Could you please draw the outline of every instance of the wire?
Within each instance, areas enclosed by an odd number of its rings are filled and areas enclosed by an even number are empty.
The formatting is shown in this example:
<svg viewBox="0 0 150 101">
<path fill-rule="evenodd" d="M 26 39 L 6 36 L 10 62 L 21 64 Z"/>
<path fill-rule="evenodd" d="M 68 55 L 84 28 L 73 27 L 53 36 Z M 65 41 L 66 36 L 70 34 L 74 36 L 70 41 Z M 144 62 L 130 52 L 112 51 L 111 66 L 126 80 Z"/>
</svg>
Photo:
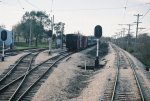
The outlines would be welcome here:
<svg viewBox="0 0 150 101">
<path fill-rule="evenodd" d="M 126 12 L 128 0 L 126 0 L 125 6 L 124 9 L 124 17 Z"/>
<path fill-rule="evenodd" d="M 40 10 L 38 7 L 27 0 L 24 0 L 25 2 L 32 6 L 32 7 L 37 9 Z"/>
<path fill-rule="evenodd" d="M 53 0 L 52 0 L 51 7 L 51 13 L 53 10 Z"/>
<path fill-rule="evenodd" d="M 125 5 L 123 8 L 124 8 L 123 17 L 123 21 L 124 21 L 126 20 L 124 20 L 126 16 L 126 12 L 128 1 L 129 0 L 126 0 Z M 123 23 L 124 23 L 125 22 L 123 22 Z"/>
<path fill-rule="evenodd" d="M 142 32 L 144 32 L 149 31 L 150 29 L 150 28 L 147 29 Z"/>
<path fill-rule="evenodd" d="M 124 7 L 126 11 L 128 0 L 126 0 L 125 7 Z"/>
<path fill-rule="evenodd" d="M 144 19 L 145 16 L 150 12 L 150 8 L 149 8 L 140 20 Z M 150 3 L 146 3 L 146 4 L 150 4 Z M 144 3 L 144 5 L 145 5 L 145 4 Z"/>
<path fill-rule="evenodd" d="M 68 11 L 72 12 L 73 11 L 93 11 L 106 10 L 114 10 L 112 9 L 117 10 L 119 10 L 123 8 L 124 7 L 119 7 L 117 8 L 99 8 L 87 9 L 55 9 L 55 11 L 62 11 L 60 12 L 65 11 L 67 11 L 68 13 Z"/>
<path fill-rule="evenodd" d="M 150 9 L 148 9 L 148 10 L 140 20 L 142 20 L 150 11 Z"/>
<path fill-rule="evenodd" d="M 24 8 L 21 3 L 20 0 L 17 0 L 20 7 L 24 10 Z"/>
</svg>

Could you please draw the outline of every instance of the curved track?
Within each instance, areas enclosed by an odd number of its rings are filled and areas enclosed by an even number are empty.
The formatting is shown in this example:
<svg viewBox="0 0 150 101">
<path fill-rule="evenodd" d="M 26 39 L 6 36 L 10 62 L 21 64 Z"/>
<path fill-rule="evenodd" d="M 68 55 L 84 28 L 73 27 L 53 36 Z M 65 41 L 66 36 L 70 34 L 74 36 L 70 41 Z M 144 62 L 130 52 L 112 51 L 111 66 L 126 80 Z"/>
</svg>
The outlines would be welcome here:
<svg viewBox="0 0 150 101">
<path fill-rule="evenodd" d="M 15 65 L 5 74 L 3 76 L 0 80 L 0 100 L 8 100 L 10 95 L 13 94 L 13 93 L 17 88 L 21 82 L 26 72 L 27 73 L 31 68 L 31 66 L 34 62 L 34 60 L 37 55 L 40 51 L 41 50 L 35 50 L 21 57 Z M 16 81 L 17 80 L 19 81 L 15 84 L 17 85 L 12 85 L 12 86 L 10 89 L 9 86 L 10 85 L 14 82 Z"/>
<path fill-rule="evenodd" d="M 71 54 L 73 53 L 61 52 L 60 54 L 47 60 L 43 62 L 38 65 L 31 68 L 31 63 L 28 69 L 26 71 L 28 72 L 26 72 L 20 76 L 12 82 L 7 85 L 4 86 L 6 86 L 5 89 L 2 89 L 0 95 L 0 100 L 7 100 L 5 101 L 9 100 L 10 101 L 29 100 L 31 99 L 33 94 L 32 90 L 31 89 L 35 87 L 36 86 L 39 86 L 39 84 L 37 85 L 37 83 L 41 82 L 42 79 L 42 83 L 45 79 L 45 75 L 47 75 L 47 74 L 52 68 L 53 67 L 62 59 L 66 57 Z M 30 93 L 29 95 L 30 91 L 32 92 L 31 95 Z M 29 97 L 26 97 L 27 96 Z"/>
<path fill-rule="evenodd" d="M 116 74 L 115 78 L 110 81 L 111 82 L 110 85 L 105 91 L 103 99 L 105 101 L 144 101 L 144 99 L 142 91 L 138 80 L 137 75 L 134 69 L 134 64 L 132 63 L 130 58 L 126 55 L 124 51 L 114 45 L 112 45 L 112 46 L 116 52 L 116 65 L 117 71 L 116 69 Z"/>
</svg>

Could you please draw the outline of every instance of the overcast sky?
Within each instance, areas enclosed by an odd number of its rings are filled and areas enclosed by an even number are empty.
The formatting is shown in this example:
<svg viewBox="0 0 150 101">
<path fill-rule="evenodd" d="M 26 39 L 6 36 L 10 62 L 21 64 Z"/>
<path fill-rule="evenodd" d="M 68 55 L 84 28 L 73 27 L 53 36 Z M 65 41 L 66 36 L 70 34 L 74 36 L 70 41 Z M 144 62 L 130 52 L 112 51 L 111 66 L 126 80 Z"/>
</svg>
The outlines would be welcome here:
<svg viewBox="0 0 150 101">
<path fill-rule="evenodd" d="M 26 12 L 24 11 L 39 10 L 46 11 L 48 14 L 53 15 L 54 13 L 55 18 L 55 22 L 60 22 L 60 21 L 65 23 L 65 33 L 71 33 L 79 31 L 80 32 L 85 35 L 92 35 L 94 32 L 94 27 L 97 25 L 101 25 L 103 29 L 103 36 L 111 36 L 120 31 L 119 29 L 124 28 L 122 27 L 129 28 L 126 26 L 120 26 L 117 24 L 130 24 L 136 21 L 137 17 L 133 15 L 138 14 L 142 14 L 144 15 L 140 17 L 140 21 L 142 22 L 139 26 L 146 29 L 142 30 L 145 32 L 150 32 L 150 0 L 0 0 L 0 25 L 5 24 L 6 28 L 10 30 L 12 26 L 16 24 L 21 21 L 22 15 Z M 133 26 L 131 31 L 135 32 L 135 26 Z"/>
</svg>

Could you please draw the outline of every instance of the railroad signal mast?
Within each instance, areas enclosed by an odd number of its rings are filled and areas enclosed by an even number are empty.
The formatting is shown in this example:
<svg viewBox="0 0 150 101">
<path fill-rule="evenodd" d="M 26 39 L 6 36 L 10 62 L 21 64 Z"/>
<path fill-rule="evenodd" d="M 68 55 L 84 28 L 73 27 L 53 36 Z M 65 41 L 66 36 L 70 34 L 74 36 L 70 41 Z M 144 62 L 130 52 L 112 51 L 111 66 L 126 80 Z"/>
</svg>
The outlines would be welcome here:
<svg viewBox="0 0 150 101">
<path fill-rule="evenodd" d="M 5 55 L 4 50 L 5 42 L 7 38 L 7 31 L 3 30 L 1 33 L 1 39 L 3 42 L 3 46 L 2 55 L 2 59 L 0 60 L 4 61 L 4 53 Z"/>
<path fill-rule="evenodd" d="M 95 64 L 95 68 L 98 68 L 99 66 L 99 40 L 102 35 L 102 27 L 99 25 L 97 25 L 94 30 L 94 34 L 97 39 L 97 48 L 96 55 Z"/>
<path fill-rule="evenodd" d="M 47 36 L 48 34 L 49 46 L 49 50 L 48 54 L 50 55 L 51 54 L 52 42 L 53 31 L 54 21 L 54 14 L 52 18 L 51 16 L 51 30 L 48 31 Z"/>
</svg>

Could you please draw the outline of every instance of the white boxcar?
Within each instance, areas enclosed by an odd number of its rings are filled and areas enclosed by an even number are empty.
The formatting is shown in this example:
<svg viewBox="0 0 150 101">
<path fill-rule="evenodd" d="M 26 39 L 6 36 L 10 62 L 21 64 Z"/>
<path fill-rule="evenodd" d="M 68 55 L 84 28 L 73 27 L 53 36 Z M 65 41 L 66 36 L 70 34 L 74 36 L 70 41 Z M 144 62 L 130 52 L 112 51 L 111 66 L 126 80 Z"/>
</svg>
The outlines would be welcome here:
<svg viewBox="0 0 150 101">
<path fill-rule="evenodd" d="M 10 47 L 11 46 L 12 48 L 13 38 L 12 32 L 2 28 L 0 28 L 0 47 L 2 47 L 1 32 L 2 30 L 6 30 L 7 32 L 7 38 L 5 42 L 5 46 L 8 47 Z"/>
</svg>

